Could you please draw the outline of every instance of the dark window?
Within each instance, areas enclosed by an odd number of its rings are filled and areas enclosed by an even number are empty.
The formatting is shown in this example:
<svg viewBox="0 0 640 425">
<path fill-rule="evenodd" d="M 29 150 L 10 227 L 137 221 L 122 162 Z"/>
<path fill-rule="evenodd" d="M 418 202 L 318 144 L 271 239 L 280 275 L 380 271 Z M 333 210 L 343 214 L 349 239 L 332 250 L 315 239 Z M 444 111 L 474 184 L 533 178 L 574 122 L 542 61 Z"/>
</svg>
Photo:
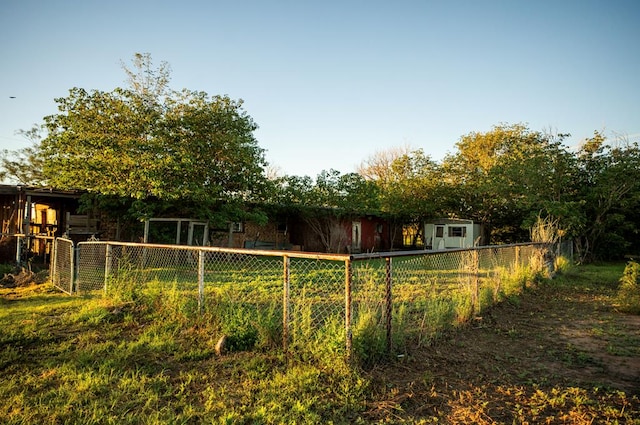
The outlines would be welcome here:
<svg viewBox="0 0 640 425">
<path fill-rule="evenodd" d="M 449 227 L 448 230 L 448 236 L 451 237 L 466 237 L 466 227 Z"/>
</svg>

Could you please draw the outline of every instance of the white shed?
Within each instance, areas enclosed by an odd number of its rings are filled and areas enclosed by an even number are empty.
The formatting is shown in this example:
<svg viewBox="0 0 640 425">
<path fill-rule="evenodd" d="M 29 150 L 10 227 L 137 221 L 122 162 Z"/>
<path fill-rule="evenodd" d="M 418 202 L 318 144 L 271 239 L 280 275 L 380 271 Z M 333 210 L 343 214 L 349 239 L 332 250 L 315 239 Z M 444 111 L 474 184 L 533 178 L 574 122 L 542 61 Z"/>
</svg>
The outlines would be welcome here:
<svg viewBox="0 0 640 425">
<path fill-rule="evenodd" d="M 482 234 L 482 226 L 470 220 L 444 218 L 446 219 L 438 219 L 425 224 L 425 243 L 426 249 L 436 250 L 458 248 L 470 248 L 476 246 L 483 245 Z"/>
</svg>

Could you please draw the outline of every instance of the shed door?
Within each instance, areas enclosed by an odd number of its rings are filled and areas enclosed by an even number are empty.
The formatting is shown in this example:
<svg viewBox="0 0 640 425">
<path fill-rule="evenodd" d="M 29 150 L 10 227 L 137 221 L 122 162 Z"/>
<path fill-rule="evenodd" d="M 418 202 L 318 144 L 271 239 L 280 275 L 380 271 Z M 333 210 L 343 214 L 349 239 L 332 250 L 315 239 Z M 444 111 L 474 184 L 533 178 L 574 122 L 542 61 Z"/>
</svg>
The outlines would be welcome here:
<svg viewBox="0 0 640 425">
<path fill-rule="evenodd" d="M 445 231 L 445 226 L 441 225 L 436 225 L 435 228 L 435 233 L 433 243 L 433 245 L 432 245 L 434 249 L 444 249 L 445 247 L 445 234 L 444 229 Z"/>
<path fill-rule="evenodd" d="M 351 248 L 352 252 L 360 252 L 361 248 L 362 232 L 361 225 L 361 221 L 352 221 L 352 229 Z"/>
</svg>

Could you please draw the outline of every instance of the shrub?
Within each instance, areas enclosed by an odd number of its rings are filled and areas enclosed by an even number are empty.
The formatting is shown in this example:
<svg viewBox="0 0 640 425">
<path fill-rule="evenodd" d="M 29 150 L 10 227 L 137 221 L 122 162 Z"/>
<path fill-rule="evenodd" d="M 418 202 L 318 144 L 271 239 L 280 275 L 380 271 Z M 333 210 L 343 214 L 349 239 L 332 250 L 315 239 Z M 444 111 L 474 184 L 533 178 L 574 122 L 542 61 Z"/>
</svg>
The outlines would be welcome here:
<svg viewBox="0 0 640 425">
<path fill-rule="evenodd" d="M 617 300 L 621 311 L 634 314 L 640 314 L 640 264 L 634 261 L 630 261 L 627 265 L 620 280 L 620 284 L 617 295 Z"/>
</svg>

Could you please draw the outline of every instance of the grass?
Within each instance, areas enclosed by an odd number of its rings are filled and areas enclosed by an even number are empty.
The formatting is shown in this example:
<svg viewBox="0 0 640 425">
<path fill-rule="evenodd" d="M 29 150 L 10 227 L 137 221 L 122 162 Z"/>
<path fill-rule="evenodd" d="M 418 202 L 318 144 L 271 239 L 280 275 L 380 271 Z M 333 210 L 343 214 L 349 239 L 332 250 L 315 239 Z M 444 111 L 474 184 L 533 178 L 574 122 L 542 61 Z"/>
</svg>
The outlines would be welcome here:
<svg viewBox="0 0 640 425">
<path fill-rule="evenodd" d="M 601 390 L 602 398 L 587 390 L 575 387 L 517 386 L 453 388 L 446 395 L 434 386 L 443 370 L 422 363 L 418 381 L 406 375 L 404 387 L 382 385 L 372 376 L 390 360 L 374 355 L 382 350 L 381 346 L 371 352 L 369 342 L 386 338 L 378 325 L 383 319 L 375 288 L 363 289 L 354 320 L 354 350 L 373 354 L 359 365 L 349 364 L 342 355 L 344 327 L 339 317 L 299 304 L 294 318 L 301 323 L 315 322 L 313 335 L 302 335 L 302 342 L 312 337 L 319 343 L 307 354 L 284 352 L 279 347 L 280 306 L 266 304 L 259 315 L 255 303 L 246 303 L 235 310 L 221 298 L 200 315 L 190 299 L 182 300 L 179 282 L 172 285 L 152 285 L 143 292 L 130 294 L 126 291 L 106 297 L 94 295 L 66 296 L 47 284 L 0 290 L 0 394 L 4 395 L 0 410 L 0 423 L 164 424 L 195 423 L 432 423 L 439 420 L 451 423 L 488 423 L 487 417 L 510 418 L 517 423 L 542 421 L 548 418 L 567 422 L 580 415 L 600 423 L 624 422 L 640 413 L 633 400 L 620 393 Z M 438 350 L 437 323 L 445 327 L 467 314 L 451 300 L 434 297 L 418 315 L 401 292 L 393 313 L 394 345 L 411 358 L 420 350 Z M 614 272 L 588 268 L 580 272 L 580 279 L 568 278 L 553 284 L 578 287 L 581 292 L 616 291 Z M 216 343 L 221 332 L 242 337 L 233 351 L 223 356 L 216 356 Z M 402 326 L 417 318 L 424 327 L 419 332 L 421 347 L 406 343 Z M 592 330 L 601 338 L 617 337 L 613 350 L 626 342 L 622 328 L 610 326 Z M 422 410 L 410 401 L 417 401 L 418 384 L 433 388 L 422 399 Z M 214 313 L 218 309 L 228 309 L 229 322 L 221 322 Z M 578 364 L 585 356 L 573 348 L 574 357 L 565 360 Z M 374 411 L 384 405 L 396 405 L 380 417 Z M 406 372 L 401 362 L 407 355 L 388 364 Z M 444 397 L 449 401 L 437 408 L 429 408 Z M 311 330 L 311 324 L 298 328 L 299 332 Z"/>
<path fill-rule="evenodd" d="M 225 357 L 216 357 L 214 329 L 205 318 L 186 323 L 173 311 L 173 320 L 168 320 L 166 311 L 156 311 L 151 305 L 94 297 L 67 297 L 45 285 L 2 291 L 2 309 L 0 316 L 0 391 L 3 395 L 0 417 L 1 423 L 149 423 L 233 423 L 238 422 L 277 423 L 283 418 L 296 422 L 323 422 L 323 418 L 348 415 L 359 410 L 358 403 L 363 403 L 364 380 L 337 358 L 330 364 L 315 365 L 299 362 L 272 348 L 264 352 L 259 346 L 250 352 L 241 348 Z"/>
</svg>

